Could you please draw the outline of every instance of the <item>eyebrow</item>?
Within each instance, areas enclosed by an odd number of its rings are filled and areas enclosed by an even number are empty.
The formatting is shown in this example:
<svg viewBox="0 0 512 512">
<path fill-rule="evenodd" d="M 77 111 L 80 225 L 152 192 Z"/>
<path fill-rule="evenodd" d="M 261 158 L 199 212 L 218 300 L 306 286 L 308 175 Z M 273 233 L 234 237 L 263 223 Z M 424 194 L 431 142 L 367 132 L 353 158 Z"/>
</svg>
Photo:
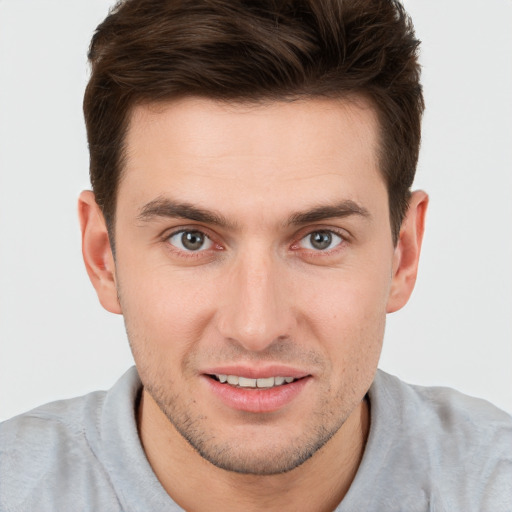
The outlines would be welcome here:
<svg viewBox="0 0 512 512">
<path fill-rule="evenodd" d="M 235 228 L 234 224 L 218 213 L 197 207 L 189 203 L 183 202 L 179 203 L 166 198 L 158 198 L 144 205 L 137 217 L 139 221 L 147 222 L 155 218 L 161 217 L 166 218 L 180 218 L 218 226 L 225 228 Z"/>
<path fill-rule="evenodd" d="M 236 229 L 237 225 L 229 220 L 224 216 L 217 212 L 200 208 L 189 203 L 183 202 L 175 202 L 167 198 L 157 198 L 144 205 L 137 217 L 138 221 L 148 222 L 155 218 L 180 218 L 231 229 Z M 351 200 L 345 200 L 333 205 L 322 205 L 303 212 L 296 212 L 289 216 L 286 225 L 300 225 L 333 218 L 342 218 L 350 216 L 359 216 L 365 218 L 371 218 L 370 212 L 365 208 Z"/>
<path fill-rule="evenodd" d="M 329 219 L 338 218 L 342 218 L 350 216 L 358 216 L 369 219 L 371 218 L 370 212 L 362 206 L 351 200 L 345 200 L 333 205 L 323 205 L 304 212 L 298 212 L 290 216 L 288 220 L 288 224 L 293 225 L 299 225 Z"/>
</svg>

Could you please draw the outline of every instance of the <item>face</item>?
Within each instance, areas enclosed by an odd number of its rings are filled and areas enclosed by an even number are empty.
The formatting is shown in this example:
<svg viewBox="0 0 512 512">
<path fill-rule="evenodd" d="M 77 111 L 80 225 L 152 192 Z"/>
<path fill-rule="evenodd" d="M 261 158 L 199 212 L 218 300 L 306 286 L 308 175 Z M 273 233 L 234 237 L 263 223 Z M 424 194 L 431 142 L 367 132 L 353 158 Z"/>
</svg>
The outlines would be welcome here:
<svg viewBox="0 0 512 512">
<path fill-rule="evenodd" d="M 203 457 L 219 467 L 241 473 L 272 474 L 293 469 L 315 453 L 337 432 L 363 399 L 373 379 L 381 349 L 394 265 L 387 192 L 377 162 L 377 121 L 373 110 L 362 101 L 312 100 L 249 106 L 216 103 L 210 100 L 190 98 L 162 105 L 135 108 L 127 136 L 127 161 L 119 188 L 115 230 L 116 243 L 115 284 L 133 353 L 145 390 L 174 427 Z"/>
</svg>

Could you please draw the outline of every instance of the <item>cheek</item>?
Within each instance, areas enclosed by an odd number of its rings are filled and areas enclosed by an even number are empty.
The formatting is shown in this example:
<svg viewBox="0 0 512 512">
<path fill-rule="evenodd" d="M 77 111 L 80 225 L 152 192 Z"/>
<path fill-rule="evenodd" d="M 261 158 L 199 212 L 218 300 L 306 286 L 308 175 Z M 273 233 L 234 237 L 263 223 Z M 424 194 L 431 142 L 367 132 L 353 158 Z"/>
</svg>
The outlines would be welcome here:
<svg viewBox="0 0 512 512">
<path fill-rule="evenodd" d="M 320 341 L 329 358 L 333 363 L 344 367 L 356 365 L 360 366 L 376 364 L 380 353 L 384 334 L 387 298 L 389 293 L 390 281 L 386 271 L 370 272 L 367 267 L 363 272 L 354 268 L 337 271 L 327 279 L 323 279 L 315 281 L 314 292 L 310 294 L 304 322 L 313 331 L 314 337 Z"/>
<path fill-rule="evenodd" d="M 119 266 L 118 290 L 127 332 L 134 352 L 145 348 L 145 352 L 150 352 L 163 359 L 167 359 L 166 354 L 173 358 L 180 354 L 186 353 L 192 345 L 203 333 L 213 313 L 212 306 L 215 302 L 216 289 L 212 286 L 206 286 L 201 276 L 181 273 L 162 265 L 148 269 L 140 266 L 128 266 L 124 268 L 137 268 L 138 272 L 123 272 L 123 267 Z"/>
</svg>

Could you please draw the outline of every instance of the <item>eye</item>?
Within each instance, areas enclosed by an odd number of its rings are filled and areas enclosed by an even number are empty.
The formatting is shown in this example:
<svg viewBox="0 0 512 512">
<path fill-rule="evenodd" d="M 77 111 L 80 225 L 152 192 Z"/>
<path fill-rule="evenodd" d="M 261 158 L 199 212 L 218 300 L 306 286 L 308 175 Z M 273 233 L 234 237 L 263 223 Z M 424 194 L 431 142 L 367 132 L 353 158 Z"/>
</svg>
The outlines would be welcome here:
<svg viewBox="0 0 512 512">
<path fill-rule="evenodd" d="M 171 235 L 168 240 L 171 245 L 183 251 L 192 252 L 197 252 L 206 250 L 212 247 L 213 243 L 209 237 L 200 231 L 194 230 L 182 230 Z"/>
<path fill-rule="evenodd" d="M 332 249 L 341 244 L 343 240 L 340 236 L 335 233 L 331 231 L 325 230 L 320 230 L 318 231 L 314 231 L 308 234 L 308 235 L 301 239 L 298 245 L 302 248 L 310 250 L 320 251 L 324 251 Z"/>
</svg>

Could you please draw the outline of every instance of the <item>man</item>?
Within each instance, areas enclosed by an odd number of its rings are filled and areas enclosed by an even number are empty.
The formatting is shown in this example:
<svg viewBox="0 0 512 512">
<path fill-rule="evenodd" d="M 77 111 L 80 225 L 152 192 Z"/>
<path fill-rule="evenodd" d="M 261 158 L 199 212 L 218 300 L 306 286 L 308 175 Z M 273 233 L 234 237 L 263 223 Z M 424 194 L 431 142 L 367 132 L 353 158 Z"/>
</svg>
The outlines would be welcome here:
<svg viewBox="0 0 512 512">
<path fill-rule="evenodd" d="M 136 365 L 108 392 L 50 404 L 1 425 L 0 510 L 508 510 L 512 505 L 512 420 L 494 407 L 450 390 L 415 388 L 377 370 L 387 313 L 400 309 L 408 300 L 415 282 L 428 198 L 424 192 L 410 192 L 418 154 L 423 106 L 413 29 L 400 4 L 393 2 L 262 2 L 126 0 L 98 28 L 90 48 L 92 72 L 84 103 L 90 151 L 92 190 L 81 194 L 79 206 L 85 266 L 104 308 L 123 315 Z"/>
</svg>

